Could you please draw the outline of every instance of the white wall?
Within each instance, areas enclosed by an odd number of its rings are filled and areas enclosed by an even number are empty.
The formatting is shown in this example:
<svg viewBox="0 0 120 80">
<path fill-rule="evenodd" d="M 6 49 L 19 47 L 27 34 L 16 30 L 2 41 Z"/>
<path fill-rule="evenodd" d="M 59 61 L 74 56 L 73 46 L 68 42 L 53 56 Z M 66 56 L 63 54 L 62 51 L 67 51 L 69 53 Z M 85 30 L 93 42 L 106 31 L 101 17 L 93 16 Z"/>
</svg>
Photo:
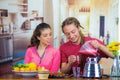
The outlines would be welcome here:
<svg viewBox="0 0 120 80">
<path fill-rule="evenodd" d="M 93 37 L 99 38 L 99 34 L 100 24 L 100 16 L 105 16 L 105 26 L 106 28 L 106 20 L 108 20 L 106 17 L 108 14 L 108 7 L 109 5 L 108 0 L 104 0 L 104 2 L 103 4 L 103 0 L 98 2 L 99 1 L 93 0 L 91 0 L 91 8 L 90 12 L 91 10 L 90 15 L 90 32 Z M 102 5 L 101 6 L 101 4 L 102 4 Z"/>
<path fill-rule="evenodd" d="M 59 48 L 59 43 L 60 43 L 59 39 L 60 33 L 59 35 L 60 28 L 59 30 L 60 24 L 60 9 L 59 11 L 60 7 L 59 2 L 61 0 L 44 0 L 44 8 L 43 6 L 44 10 L 44 22 L 48 23 L 48 25 L 49 23 L 53 30 L 53 37 L 54 35 L 53 40 L 53 46 L 57 48 Z"/>
<path fill-rule="evenodd" d="M 10 0 L 12 1 L 6 0 L 0 0 L 0 9 L 6 9 L 10 12 L 18 12 L 19 8 L 15 6 L 17 5 L 14 5 L 18 3 L 18 1 L 16 0 Z"/>
<path fill-rule="evenodd" d="M 118 25 L 117 27 L 116 22 L 115 20 L 117 16 L 118 18 L 118 6 L 119 2 L 118 1 L 120 0 L 113 0 L 115 1 L 111 0 L 102 0 L 98 2 L 99 1 L 93 0 L 91 0 L 92 5 L 91 6 L 91 10 L 92 8 L 90 15 L 91 13 L 90 18 L 90 33 L 91 33 L 93 37 L 99 38 L 99 30 L 100 26 L 99 19 L 100 16 L 105 16 L 105 32 L 104 34 L 106 39 L 107 30 L 108 31 L 110 32 L 110 42 L 113 41 L 117 41 L 118 39 Z M 103 3 L 102 1 L 103 1 L 105 2 Z"/>
<path fill-rule="evenodd" d="M 118 24 L 119 22 L 118 27 L 118 39 L 120 43 L 120 36 L 119 38 L 120 34 L 120 30 L 119 32 L 120 28 L 120 9 L 118 13 L 119 15 L 119 20 Z M 119 10 L 120 8 L 120 0 L 119 0 L 118 4 L 119 2 Z"/>
<path fill-rule="evenodd" d="M 53 24 L 54 38 L 54 46 L 58 48 L 59 48 L 60 42 L 60 30 L 61 32 L 60 28 L 61 30 L 60 26 L 61 28 L 60 23 L 60 0 L 53 0 L 52 3 L 53 1 L 52 5 L 53 3 L 53 16 L 54 14 L 53 19 Z"/>
<path fill-rule="evenodd" d="M 37 10 L 39 12 L 38 16 L 43 17 L 43 1 L 45 0 L 28 0 L 28 4 L 29 6 L 28 7 L 30 14 L 32 10 Z"/>
<path fill-rule="evenodd" d="M 44 0 L 43 4 L 44 2 L 43 8 L 44 20 L 44 22 L 48 23 L 48 25 L 49 23 L 52 28 L 53 26 L 53 11 L 52 0 Z"/>
<path fill-rule="evenodd" d="M 116 0 L 113 2 L 114 1 L 110 2 L 110 4 L 108 16 L 108 21 L 107 25 L 106 30 L 109 30 L 110 34 L 110 42 L 113 41 L 118 41 L 118 34 L 119 30 L 118 27 L 119 27 L 116 23 L 116 18 L 118 18 L 118 14 L 119 8 L 118 10 L 119 6 L 119 2 L 118 1 L 120 0 Z"/>
</svg>

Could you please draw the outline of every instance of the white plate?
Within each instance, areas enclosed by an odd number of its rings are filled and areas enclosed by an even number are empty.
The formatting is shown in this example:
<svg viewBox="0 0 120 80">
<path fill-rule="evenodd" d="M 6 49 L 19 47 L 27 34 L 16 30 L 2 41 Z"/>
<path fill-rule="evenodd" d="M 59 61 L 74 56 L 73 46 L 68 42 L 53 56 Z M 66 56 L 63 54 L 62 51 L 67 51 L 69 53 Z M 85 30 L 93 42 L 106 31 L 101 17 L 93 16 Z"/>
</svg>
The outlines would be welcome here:
<svg viewBox="0 0 120 80">
<path fill-rule="evenodd" d="M 17 75 L 19 75 L 27 77 L 32 77 L 37 76 L 38 72 L 38 71 L 26 72 L 14 71 L 13 69 L 13 72 Z"/>
</svg>

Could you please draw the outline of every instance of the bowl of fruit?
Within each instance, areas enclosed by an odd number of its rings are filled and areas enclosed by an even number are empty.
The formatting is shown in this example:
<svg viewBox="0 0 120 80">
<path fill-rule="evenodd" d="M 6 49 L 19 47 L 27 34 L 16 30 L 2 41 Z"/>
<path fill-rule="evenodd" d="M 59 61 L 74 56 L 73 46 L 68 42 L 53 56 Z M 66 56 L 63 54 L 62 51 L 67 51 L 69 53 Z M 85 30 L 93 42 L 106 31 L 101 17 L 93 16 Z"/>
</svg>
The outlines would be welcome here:
<svg viewBox="0 0 120 80">
<path fill-rule="evenodd" d="M 15 74 L 24 76 L 28 77 L 32 77 L 37 75 L 38 73 L 37 67 L 35 63 L 33 62 L 29 63 L 28 64 L 26 63 L 19 63 L 13 66 L 13 70 L 12 70 Z"/>
</svg>

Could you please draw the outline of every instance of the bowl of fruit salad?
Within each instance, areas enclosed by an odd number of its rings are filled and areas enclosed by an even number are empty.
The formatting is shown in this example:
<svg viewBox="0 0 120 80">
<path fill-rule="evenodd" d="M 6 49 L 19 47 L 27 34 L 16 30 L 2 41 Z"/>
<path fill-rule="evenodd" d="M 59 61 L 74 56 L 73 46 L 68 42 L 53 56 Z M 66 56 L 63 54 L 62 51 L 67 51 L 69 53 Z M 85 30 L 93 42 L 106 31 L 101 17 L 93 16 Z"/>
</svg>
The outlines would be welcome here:
<svg viewBox="0 0 120 80">
<path fill-rule="evenodd" d="M 12 70 L 15 74 L 20 75 L 27 77 L 30 77 L 37 76 L 38 72 L 36 64 L 33 62 L 27 64 L 25 63 L 19 63 L 13 66 L 13 70 Z"/>
</svg>

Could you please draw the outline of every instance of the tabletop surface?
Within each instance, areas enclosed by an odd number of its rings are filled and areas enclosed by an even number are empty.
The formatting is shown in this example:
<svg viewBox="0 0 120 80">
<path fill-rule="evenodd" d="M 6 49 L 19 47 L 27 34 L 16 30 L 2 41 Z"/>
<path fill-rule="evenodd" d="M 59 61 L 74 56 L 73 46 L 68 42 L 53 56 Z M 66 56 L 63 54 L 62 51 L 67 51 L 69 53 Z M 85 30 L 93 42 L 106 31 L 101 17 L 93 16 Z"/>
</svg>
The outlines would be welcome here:
<svg viewBox="0 0 120 80">
<path fill-rule="evenodd" d="M 104 76 L 101 78 L 81 78 L 83 77 L 79 78 L 70 77 L 62 78 L 48 78 L 48 80 L 120 80 L 120 77 L 112 77 L 108 76 Z M 22 80 L 38 80 L 38 77 L 25 77 L 18 75 L 17 75 L 13 73 L 9 73 L 9 74 L 2 75 L 0 76 L 0 80 L 7 80 L 5 79 L 9 80 L 13 79 Z"/>
</svg>

